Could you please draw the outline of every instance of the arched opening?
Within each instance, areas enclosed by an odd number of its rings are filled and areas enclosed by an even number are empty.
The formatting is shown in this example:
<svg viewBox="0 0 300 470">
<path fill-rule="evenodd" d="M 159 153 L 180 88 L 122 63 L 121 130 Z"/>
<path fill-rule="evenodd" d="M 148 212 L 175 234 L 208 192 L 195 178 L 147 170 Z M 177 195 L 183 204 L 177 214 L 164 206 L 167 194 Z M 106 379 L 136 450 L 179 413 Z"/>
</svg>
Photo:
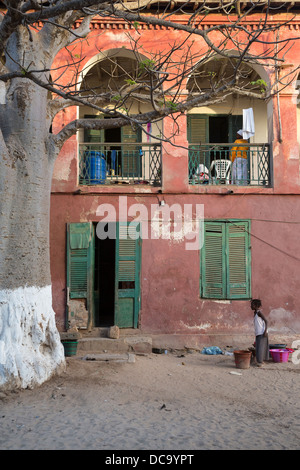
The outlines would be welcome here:
<svg viewBox="0 0 300 470">
<path fill-rule="evenodd" d="M 90 129 L 80 130 L 78 134 L 79 148 L 79 184 L 120 184 L 124 183 L 161 185 L 161 146 L 158 138 L 162 133 L 162 121 L 154 124 L 149 123 L 141 128 L 132 124 L 108 129 Z M 85 66 L 80 83 L 80 93 L 106 111 L 111 112 L 117 110 L 128 115 L 140 114 L 152 110 L 149 94 L 151 78 L 145 67 L 146 58 L 131 51 L 122 48 L 120 49 L 113 49 L 97 55 Z M 78 112 L 80 119 L 111 119 L 110 115 L 105 112 L 98 111 L 86 106 L 80 106 Z"/>
<path fill-rule="evenodd" d="M 235 68 L 237 59 L 215 58 L 195 68 L 188 81 L 187 88 L 191 98 L 198 94 L 202 94 L 213 87 L 219 88 L 237 78 L 233 88 L 230 92 L 220 93 L 220 102 L 211 106 L 196 107 L 189 111 L 187 118 L 187 130 L 189 145 L 189 180 L 191 184 L 223 184 L 256 185 L 270 185 L 270 158 L 268 129 L 272 115 L 272 111 L 264 99 L 266 89 L 268 85 L 267 75 L 261 66 L 243 63 L 236 74 Z M 239 136 L 239 140 L 243 140 L 244 146 L 236 148 L 235 142 L 238 130 L 244 130 L 243 135 Z M 240 177 L 235 175 L 237 163 L 241 165 L 238 172 Z M 254 132 L 245 133 L 247 129 Z"/>
</svg>

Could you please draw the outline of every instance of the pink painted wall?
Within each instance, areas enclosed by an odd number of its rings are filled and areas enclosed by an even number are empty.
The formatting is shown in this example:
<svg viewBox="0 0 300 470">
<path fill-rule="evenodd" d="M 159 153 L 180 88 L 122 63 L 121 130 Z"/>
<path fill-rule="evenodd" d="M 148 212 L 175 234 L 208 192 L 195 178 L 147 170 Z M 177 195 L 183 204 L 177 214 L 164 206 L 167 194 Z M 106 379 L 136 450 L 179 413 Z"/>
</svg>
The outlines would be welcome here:
<svg viewBox="0 0 300 470">
<path fill-rule="evenodd" d="M 232 218 L 251 219 L 252 296 L 262 298 L 265 313 L 270 316 L 270 328 L 283 334 L 300 328 L 300 301 L 297 293 L 300 288 L 300 278 L 299 269 L 300 259 L 297 248 L 299 243 L 299 226 L 290 222 L 300 219 L 300 207 L 294 204 L 294 196 L 228 195 L 163 195 L 168 205 L 175 204 L 204 204 L 204 218 Z M 252 332 L 251 313 L 248 301 L 215 301 L 201 299 L 199 295 L 199 282 L 200 266 L 199 251 L 186 251 L 186 240 L 180 241 L 148 238 L 142 241 L 141 296 L 141 306 L 140 323 L 143 331 L 151 333 L 200 333 L 204 334 L 237 333 Z M 51 245 L 51 259 L 53 287 L 53 301 L 58 321 L 62 326 L 65 316 L 65 296 L 66 260 L 65 246 L 67 222 L 94 221 L 101 220 L 95 215 L 98 205 L 109 202 L 114 205 L 118 214 L 118 196 L 87 196 L 53 195 L 51 215 L 52 226 Z M 157 199 L 155 195 L 128 196 L 128 208 L 135 203 L 144 204 L 151 215 L 151 205 L 157 205 Z"/>
<path fill-rule="evenodd" d="M 236 218 L 251 220 L 252 296 L 262 298 L 264 311 L 269 318 L 272 331 L 285 334 L 300 330 L 300 300 L 298 295 L 300 287 L 299 223 L 300 217 L 299 146 L 297 142 L 296 96 L 293 84 L 280 95 L 280 106 L 282 142 L 277 141 L 280 133 L 277 102 L 274 98 L 272 127 L 273 139 L 273 164 L 274 184 L 272 188 L 255 187 L 201 186 L 193 187 L 188 185 L 188 151 L 164 143 L 163 160 L 163 196 L 167 204 L 204 204 L 204 218 Z M 142 244 L 141 301 L 140 326 L 144 332 L 164 334 L 252 334 L 252 315 L 248 301 L 216 301 L 199 299 L 199 251 L 186 251 L 184 242 L 147 239 Z M 96 210 L 101 203 L 111 203 L 117 208 L 120 195 L 128 195 L 128 206 L 135 203 L 144 203 L 150 213 L 151 204 L 157 204 L 158 188 L 126 186 L 126 193 L 123 187 L 103 186 L 99 188 L 81 187 L 81 195 L 74 194 L 79 188 L 78 183 L 77 143 L 75 136 L 66 143 L 56 163 L 53 178 L 51 205 L 51 267 L 53 287 L 53 303 L 59 327 L 64 328 L 66 304 L 66 222 L 97 221 Z M 85 63 L 97 53 L 97 46 L 103 50 L 125 46 L 119 34 L 123 29 L 121 22 L 115 22 L 115 29 L 103 27 L 100 34 L 96 29 L 90 33 L 89 46 L 84 48 Z M 161 30 L 154 31 L 146 28 L 142 32 L 141 41 L 146 51 L 165 46 L 176 37 L 177 33 Z M 58 131 L 64 123 L 76 118 L 76 108 L 72 107 L 60 114 L 54 126 L 54 132 Z M 179 131 L 175 143 L 187 147 L 186 116 L 182 115 L 179 119 Z M 300 46 L 297 42 L 286 58 L 293 64 L 300 63 Z M 164 132 L 171 134 L 172 122 L 168 117 L 164 123 Z M 296 29 L 286 33 L 291 37 L 296 34 Z M 63 59 L 61 55 L 57 61 L 58 66 Z M 193 47 L 199 47 L 199 38 Z M 233 190 L 233 194 L 228 194 L 228 189 Z"/>
</svg>

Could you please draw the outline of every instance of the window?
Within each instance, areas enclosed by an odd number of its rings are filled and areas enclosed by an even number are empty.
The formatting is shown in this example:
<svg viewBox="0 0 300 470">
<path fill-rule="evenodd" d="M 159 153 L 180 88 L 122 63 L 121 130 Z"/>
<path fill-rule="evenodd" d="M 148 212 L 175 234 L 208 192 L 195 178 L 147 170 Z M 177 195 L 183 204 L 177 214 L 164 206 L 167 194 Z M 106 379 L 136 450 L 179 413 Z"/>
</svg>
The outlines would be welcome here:
<svg viewBox="0 0 300 470">
<path fill-rule="evenodd" d="M 190 144 L 219 143 L 231 143 L 235 141 L 237 131 L 242 128 L 242 115 L 221 115 L 189 114 L 187 117 L 187 126 L 188 140 Z"/>
<path fill-rule="evenodd" d="M 236 133 L 242 126 L 242 115 L 205 115 L 191 114 L 187 116 L 187 134 L 189 145 L 189 182 L 192 184 L 229 184 L 231 173 L 231 147 L 236 138 Z M 248 184 L 249 169 L 247 167 L 247 177 L 244 182 Z"/>
<path fill-rule="evenodd" d="M 147 143 L 142 141 L 142 132 L 140 128 L 134 130 L 131 125 L 126 125 L 121 128 L 103 129 L 99 130 L 91 129 L 86 129 L 79 134 L 79 184 L 88 185 L 129 183 L 134 184 L 152 184 L 156 186 L 161 185 L 161 144 L 158 142 Z M 107 119 L 101 115 L 84 115 L 84 119 Z"/>
<path fill-rule="evenodd" d="M 84 170 L 81 175 L 81 180 L 89 180 L 92 173 L 92 179 L 95 172 L 92 159 L 98 151 L 102 158 L 102 162 L 105 169 L 102 180 L 106 180 L 107 172 L 114 176 L 116 175 L 128 177 L 142 177 L 142 158 L 141 145 L 135 145 L 133 144 L 141 142 L 141 129 L 134 130 L 128 125 L 121 128 L 105 129 L 98 130 L 88 129 L 84 129 L 84 143 L 81 143 L 81 151 L 84 150 L 84 157 L 81 163 Z M 85 115 L 84 118 L 95 119 L 104 117 L 101 115 Z"/>
<path fill-rule="evenodd" d="M 202 298 L 229 299 L 249 299 L 251 296 L 251 265 L 250 242 L 250 221 L 232 220 L 222 221 L 204 221 L 204 243 L 200 253 L 200 294 Z"/>
</svg>

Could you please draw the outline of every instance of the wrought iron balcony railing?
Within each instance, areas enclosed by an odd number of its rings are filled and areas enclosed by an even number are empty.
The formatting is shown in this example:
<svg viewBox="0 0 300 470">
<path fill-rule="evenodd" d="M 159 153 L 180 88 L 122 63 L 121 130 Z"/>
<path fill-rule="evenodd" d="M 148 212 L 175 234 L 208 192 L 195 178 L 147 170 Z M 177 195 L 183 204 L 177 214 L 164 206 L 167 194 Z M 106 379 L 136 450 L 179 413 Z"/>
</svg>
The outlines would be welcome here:
<svg viewBox="0 0 300 470">
<path fill-rule="evenodd" d="M 214 185 L 219 184 L 256 185 L 271 186 L 270 169 L 270 144 L 236 144 L 220 143 L 212 144 L 208 143 L 206 144 L 189 146 L 189 184 L 210 184 Z"/>
<path fill-rule="evenodd" d="M 100 143 L 98 144 L 84 143 L 79 144 L 79 184 L 84 185 L 115 184 L 148 184 L 157 186 L 161 186 L 161 158 L 162 152 L 160 143 Z"/>
</svg>

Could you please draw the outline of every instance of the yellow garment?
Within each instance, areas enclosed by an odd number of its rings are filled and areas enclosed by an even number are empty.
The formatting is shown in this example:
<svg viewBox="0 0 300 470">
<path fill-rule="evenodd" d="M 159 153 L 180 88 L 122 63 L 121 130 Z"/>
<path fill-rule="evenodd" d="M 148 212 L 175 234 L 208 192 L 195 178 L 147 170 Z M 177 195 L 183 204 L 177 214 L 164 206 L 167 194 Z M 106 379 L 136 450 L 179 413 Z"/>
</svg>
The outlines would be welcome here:
<svg viewBox="0 0 300 470">
<path fill-rule="evenodd" d="M 231 161 L 234 162 L 235 158 L 242 158 L 247 159 L 247 151 L 249 147 L 244 147 L 234 146 L 236 147 L 232 147 L 231 156 Z M 244 139 L 238 139 L 233 143 L 238 144 L 243 144 L 248 143 L 248 141 Z"/>
</svg>

